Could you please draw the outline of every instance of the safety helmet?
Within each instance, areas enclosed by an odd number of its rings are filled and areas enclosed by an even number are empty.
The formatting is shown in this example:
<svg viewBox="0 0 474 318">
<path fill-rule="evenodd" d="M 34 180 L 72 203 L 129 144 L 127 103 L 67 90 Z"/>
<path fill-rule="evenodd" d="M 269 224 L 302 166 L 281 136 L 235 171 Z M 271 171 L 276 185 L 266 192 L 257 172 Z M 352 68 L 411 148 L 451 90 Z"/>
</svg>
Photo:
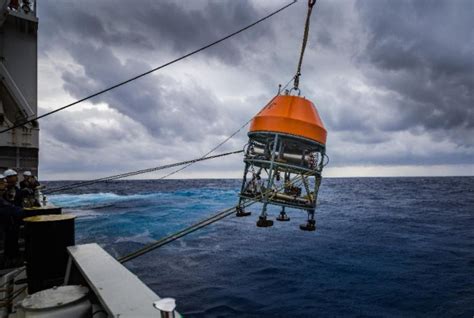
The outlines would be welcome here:
<svg viewBox="0 0 474 318">
<path fill-rule="evenodd" d="M 4 181 L 5 180 L 5 176 L 2 174 L 0 174 L 0 181 Z"/>
<path fill-rule="evenodd" d="M 32 175 L 31 171 L 25 171 L 24 173 L 23 171 L 23 176 L 32 176 Z"/>
<path fill-rule="evenodd" d="M 3 173 L 5 177 L 16 176 L 17 174 L 17 172 L 16 171 L 12 169 L 7 169 L 9 170 L 4 171 L 4 173 Z"/>
</svg>

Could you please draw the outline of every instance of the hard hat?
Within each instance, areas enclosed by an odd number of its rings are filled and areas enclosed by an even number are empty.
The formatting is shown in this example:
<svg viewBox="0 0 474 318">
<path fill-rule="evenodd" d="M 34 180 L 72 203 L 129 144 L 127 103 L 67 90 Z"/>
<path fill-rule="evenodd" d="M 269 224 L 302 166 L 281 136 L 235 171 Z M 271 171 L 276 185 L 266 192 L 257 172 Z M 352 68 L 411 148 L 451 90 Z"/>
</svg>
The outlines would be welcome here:
<svg viewBox="0 0 474 318">
<path fill-rule="evenodd" d="M 32 176 L 32 173 L 30 171 L 26 171 L 22 173 L 24 174 L 22 175 L 27 176 Z"/>
<path fill-rule="evenodd" d="M 0 174 L 0 181 L 3 181 L 5 178 L 6 177 L 2 174 Z"/>
<path fill-rule="evenodd" d="M 17 172 L 16 171 L 12 169 L 7 169 L 9 170 L 4 171 L 4 173 L 3 173 L 5 177 L 14 176 L 18 175 L 17 174 Z"/>
</svg>

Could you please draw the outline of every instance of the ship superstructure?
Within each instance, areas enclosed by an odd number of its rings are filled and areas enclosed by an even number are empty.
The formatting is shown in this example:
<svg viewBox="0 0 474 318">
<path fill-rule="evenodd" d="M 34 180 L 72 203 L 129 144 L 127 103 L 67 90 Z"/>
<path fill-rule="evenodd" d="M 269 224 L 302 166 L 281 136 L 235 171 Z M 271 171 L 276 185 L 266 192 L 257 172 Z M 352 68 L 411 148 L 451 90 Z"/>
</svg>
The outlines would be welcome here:
<svg viewBox="0 0 474 318">
<path fill-rule="evenodd" d="M 11 127 L 17 123 L 36 117 L 38 109 L 37 100 L 37 39 L 38 19 L 36 15 L 36 0 L 0 0 L 0 130 Z M 1 134 L 0 135 L 0 172 L 8 168 L 12 168 L 20 172 L 28 170 L 37 176 L 38 168 L 39 136 L 39 124 L 35 121 Z"/>
</svg>

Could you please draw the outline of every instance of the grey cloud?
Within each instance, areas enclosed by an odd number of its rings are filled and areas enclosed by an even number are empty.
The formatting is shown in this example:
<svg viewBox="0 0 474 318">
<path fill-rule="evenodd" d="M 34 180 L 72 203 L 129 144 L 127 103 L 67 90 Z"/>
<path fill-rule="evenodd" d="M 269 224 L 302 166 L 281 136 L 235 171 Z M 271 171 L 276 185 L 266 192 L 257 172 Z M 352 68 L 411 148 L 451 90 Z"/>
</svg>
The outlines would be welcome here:
<svg viewBox="0 0 474 318">
<path fill-rule="evenodd" d="M 448 133 L 451 128 L 464 128 L 466 134 L 472 134 L 474 126 L 474 26 L 472 18 L 474 11 L 474 2 L 457 0 L 452 1 L 357 1 L 358 9 L 369 39 L 367 45 L 358 57 L 360 62 L 370 64 L 366 68 L 365 73 L 374 85 L 399 94 L 399 98 L 395 106 L 399 109 L 400 116 L 394 119 L 398 124 L 398 130 L 409 129 L 419 125 L 427 130 L 444 130 Z"/>
<path fill-rule="evenodd" d="M 474 163 L 473 62 L 472 22 L 466 18 L 473 3 L 460 1 L 439 1 L 434 4 L 421 1 L 369 1 L 319 1 L 312 20 L 310 37 L 303 67 L 302 88 L 304 94 L 316 104 L 329 132 L 328 150 L 333 168 L 348 165 L 449 164 Z M 92 124 L 93 111 L 58 114 L 42 125 L 48 156 L 44 167 L 80 171 L 90 166 L 95 171 L 118 169 L 112 173 L 157 165 L 157 160 L 172 161 L 185 160 L 205 153 L 260 109 L 276 92 L 278 82 L 285 84 L 295 71 L 303 29 L 306 1 L 301 1 L 291 9 L 255 28 L 187 60 L 186 76 L 182 73 L 158 72 L 91 100 L 95 104 L 104 103 L 127 118 L 116 117 L 117 126 L 99 127 Z M 220 37 L 264 15 L 268 10 L 259 9 L 256 1 L 160 1 L 142 0 L 134 2 L 88 1 L 40 2 L 40 54 L 45 60 L 56 48 L 67 53 L 67 63 L 57 63 L 64 90 L 76 100 L 153 67 Z M 221 77 L 208 79 L 197 73 L 205 64 L 210 68 L 222 67 Z M 245 129 L 227 144 L 225 150 L 239 149 L 246 141 Z M 230 169 L 229 165 L 214 162 L 196 167 L 207 171 Z M 74 169 L 55 160 L 65 152 L 69 161 L 76 163 Z M 98 159 L 89 159 L 81 154 L 91 150 Z M 239 169 L 240 160 L 235 160 L 232 167 Z M 237 79 L 251 83 L 241 87 Z M 212 87 L 219 83 L 225 92 Z"/>
<path fill-rule="evenodd" d="M 93 99 L 94 103 L 104 102 L 126 115 L 145 126 L 151 134 L 165 138 L 183 138 L 191 140 L 195 140 L 212 131 L 218 124 L 219 107 L 211 92 L 206 91 L 196 84 L 183 87 L 181 83 L 177 83 L 171 78 L 161 75 L 157 75 L 138 80 L 127 85 Z M 132 74 L 136 74 L 151 67 L 143 62 L 128 59 L 124 64 L 116 57 L 111 49 L 107 47 L 96 48 L 85 43 L 71 45 L 71 54 L 74 59 L 83 69 L 84 74 L 69 70 L 63 71 L 64 88 L 76 98 L 80 98 L 109 86 L 119 81 L 126 79 Z"/>
<path fill-rule="evenodd" d="M 122 125 L 110 126 L 102 125 L 96 122 L 87 121 L 91 118 L 91 110 L 81 110 L 75 112 L 72 116 L 69 114 L 60 114 L 53 120 L 49 119 L 45 121 L 45 132 L 48 138 L 53 139 L 63 144 L 72 145 L 77 149 L 81 149 L 85 151 L 94 151 L 99 148 L 105 147 L 115 140 L 127 141 L 131 141 L 139 136 L 135 132 Z"/>
<path fill-rule="evenodd" d="M 98 2 L 91 0 L 78 2 L 62 2 L 46 1 L 40 8 L 40 13 L 48 11 L 40 25 L 44 34 L 68 41 L 87 42 L 100 46 L 109 45 L 116 47 L 163 51 L 171 50 L 176 53 L 181 54 L 195 49 L 240 28 L 262 16 L 264 12 L 260 12 L 248 1 L 195 1 L 189 6 L 187 1 L 162 1 L 142 0 L 124 5 L 117 5 L 116 1 L 107 0 Z M 239 35 L 239 41 L 229 41 L 224 45 L 209 49 L 204 54 L 210 57 L 215 57 L 226 63 L 239 63 L 246 49 L 259 50 L 256 40 L 262 37 L 269 38 L 273 37 L 272 29 L 267 25 L 260 25 L 252 32 Z M 44 45 L 40 45 L 40 52 L 48 50 L 47 41 L 43 41 Z"/>
</svg>

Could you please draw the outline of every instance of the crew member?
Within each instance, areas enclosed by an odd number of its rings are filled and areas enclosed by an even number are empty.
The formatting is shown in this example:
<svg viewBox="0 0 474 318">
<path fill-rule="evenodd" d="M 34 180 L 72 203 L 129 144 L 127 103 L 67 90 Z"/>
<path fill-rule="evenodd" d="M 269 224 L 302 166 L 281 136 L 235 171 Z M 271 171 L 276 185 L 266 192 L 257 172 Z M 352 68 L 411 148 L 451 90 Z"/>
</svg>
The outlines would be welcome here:
<svg viewBox="0 0 474 318">
<path fill-rule="evenodd" d="M 20 189 L 28 189 L 35 190 L 40 184 L 32 174 L 30 171 L 25 171 L 23 174 L 23 179 L 20 183 Z"/>
<path fill-rule="evenodd" d="M 11 9 L 16 10 L 18 10 L 19 4 L 19 0 L 11 0 L 8 7 Z"/>
<path fill-rule="evenodd" d="M 17 185 L 18 179 L 17 173 L 16 171 L 12 169 L 7 169 L 3 174 L 6 179 L 6 187 L 4 195 L 3 193 L 3 198 L 9 202 L 9 203 L 19 207 L 22 207 L 22 195 L 20 190 Z"/>
<path fill-rule="evenodd" d="M 4 175 L 0 174 L 0 224 L 4 230 L 5 236 L 4 241 L 4 245 L 5 265 L 10 266 L 9 262 L 14 262 L 14 259 L 18 257 L 19 251 L 18 239 L 19 235 L 19 225 L 24 213 L 20 207 L 16 206 L 4 198 L 8 191 L 8 186 L 7 181 Z"/>
<path fill-rule="evenodd" d="M 40 185 L 39 183 L 29 170 L 23 173 L 23 179 L 20 183 L 21 194 L 23 199 L 23 208 L 31 207 L 36 206 L 41 206 L 40 202 L 36 195 L 36 191 Z"/>
</svg>

